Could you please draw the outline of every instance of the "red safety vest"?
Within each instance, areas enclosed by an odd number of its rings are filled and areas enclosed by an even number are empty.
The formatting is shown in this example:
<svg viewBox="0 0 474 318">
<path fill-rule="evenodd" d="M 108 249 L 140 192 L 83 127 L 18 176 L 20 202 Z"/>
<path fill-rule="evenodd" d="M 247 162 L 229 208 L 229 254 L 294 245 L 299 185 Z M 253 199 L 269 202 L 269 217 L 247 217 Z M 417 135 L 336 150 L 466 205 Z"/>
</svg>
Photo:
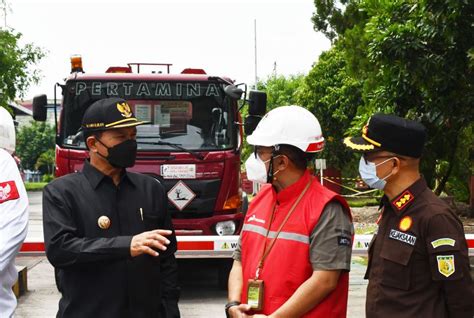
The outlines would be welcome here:
<svg viewBox="0 0 474 318">
<path fill-rule="evenodd" d="M 315 179 L 306 193 L 284 226 L 265 262 L 258 278 L 264 281 L 264 294 L 263 311 L 253 313 L 272 314 L 288 300 L 302 283 L 312 276 L 313 270 L 309 258 L 309 251 L 310 245 L 309 238 L 326 204 L 333 200 L 338 200 L 343 205 L 350 217 L 350 210 L 344 199 L 321 185 Z M 307 170 L 304 175 L 294 184 L 277 193 L 270 184 L 263 186 L 258 194 L 252 201 L 246 216 L 242 234 L 242 241 L 241 258 L 243 273 L 242 303 L 247 303 L 247 288 L 248 280 L 255 278 L 256 270 L 264 248 L 264 243 L 274 204 L 277 203 L 275 214 L 267 241 L 267 248 L 278 230 L 287 213 L 312 176 Z M 337 318 L 346 317 L 348 293 L 348 272 L 341 272 L 338 284 L 335 290 L 331 293 L 313 309 L 302 317 Z"/>
</svg>

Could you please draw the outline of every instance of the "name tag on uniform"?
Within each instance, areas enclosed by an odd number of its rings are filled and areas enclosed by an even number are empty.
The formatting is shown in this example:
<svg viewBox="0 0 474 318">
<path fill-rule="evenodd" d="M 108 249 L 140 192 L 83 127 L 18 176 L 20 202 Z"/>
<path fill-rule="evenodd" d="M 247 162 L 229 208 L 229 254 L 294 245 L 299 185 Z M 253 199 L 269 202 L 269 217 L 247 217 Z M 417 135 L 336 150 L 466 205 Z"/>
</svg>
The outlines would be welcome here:
<svg viewBox="0 0 474 318">
<path fill-rule="evenodd" d="M 263 280 L 259 280 L 249 279 L 248 283 L 247 298 L 247 304 L 250 305 L 251 309 L 256 310 L 258 311 L 263 309 L 264 284 Z"/>
<path fill-rule="evenodd" d="M 414 246 L 417 238 L 415 236 L 405 233 L 392 229 L 390 231 L 389 238 L 397 240 Z"/>
</svg>

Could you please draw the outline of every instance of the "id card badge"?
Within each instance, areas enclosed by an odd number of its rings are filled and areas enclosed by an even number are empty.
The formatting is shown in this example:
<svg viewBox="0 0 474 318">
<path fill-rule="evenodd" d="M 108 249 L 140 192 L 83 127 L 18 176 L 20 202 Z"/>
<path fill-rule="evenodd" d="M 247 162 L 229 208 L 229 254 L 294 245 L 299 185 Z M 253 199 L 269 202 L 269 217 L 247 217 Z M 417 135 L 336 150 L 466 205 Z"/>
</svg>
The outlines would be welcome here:
<svg viewBox="0 0 474 318">
<path fill-rule="evenodd" d="M 251 309 L 258 311 L 262 310 L 263 308 L 264 287 L 264 283 L 263 280 L 259 280 L 249 279 L 248 283 L 247 298 L 247 304 L 250 305 Z"/>
</svg>

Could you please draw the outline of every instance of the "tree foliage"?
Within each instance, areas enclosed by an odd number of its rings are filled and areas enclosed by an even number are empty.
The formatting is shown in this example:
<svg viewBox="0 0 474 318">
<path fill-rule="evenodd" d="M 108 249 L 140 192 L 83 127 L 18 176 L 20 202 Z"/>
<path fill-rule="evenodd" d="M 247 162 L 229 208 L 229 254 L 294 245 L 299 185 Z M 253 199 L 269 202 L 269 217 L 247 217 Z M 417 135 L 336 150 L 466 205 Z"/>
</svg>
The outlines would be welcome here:
<svg viewBox="0 0 474 318">
<path fill-rule="evenodd" d="M 6 106 L 8 101 L 14 100 L 18 96 L 22 97 L 30 85 L 39 81 L 39 71 L 31 68 L 32 66 L 41 60 L 44 56 L 44 52 L 39 48 L 30 43 L 23 46 L 19 44 L 21 37 L 21 33 L 17 33 L 12 30 L 0 29 L 0 106 Z"/>
<path fill-rule="evenodd" d="M 431 186 L 436 186 L 437 193 L 451 187 L 445 185 L 451 180 L 461 180 L 468 181 L 470 161 L 473 152 L 474 136 L 472 132 L 474 92 L 473 60 L 474 44 L 474 2 L 465 0 L 350 0 L 340 2 L 315 0 L 316 12 L 313 18 L 314 28 L 325 33 L 342 52 L 346 60 L 348 75 L 364 83 L 362 89 L 362 104 L 359 108 L 349 131 L 358 131 L 370 115 L 376 112 L 394 113 L 404 117 L 420 120 L 427 128 L 429 139 L 427 143 L 422 170 Z"/>
<path fill-rule="evenodd" d="M 339 48 L 335 46 L 330 50 L 321 54 L 319 60 L 305 78 L 302 86 L 297 93 L 297 98 L 298 104 L 310 110 L 318 119 L 322 128 L 323 135 L 326 140 L 325 148 L 321 155 L 328 161 L 328 165 L 341 170 L 353 159 L 353 155 L 347 151 L 341 142 L 344 136 L 345 131 L 350 128 L 353 119 L 357 112 L 358 107 L 362 105 L 362 83 L 348 75 L 344 56 Z"/>
<path fill-rule="evenodd" d="M 54 138 L 55 135 L 53 127 L 44 122 L 32 122 L 31 125 L 21 127 L 17 135 L 16 153 L 21 160 L 21 165 L 23 169 L 35 170 L 37 163 L 46 163 L 51 157 L 51 149 L 54 156 L 54 149 L 55 145 Z M 38 159 L 42 156 L 41 160 Z"/>
<path fill-rule="evenodd" d="M 314 0 L 316 11 L 312 17 L 312 23 L 313 21 L 315 31 L 319 31 L 326 35 L 332 42 L 337 38 L 339 34 L 343 34 L 346 30 L 354 27 L 360 19 L 364 18 L 364 12 L 358 10 L 358 2 L 349 0 L 342 0 L 338 1 L 332 0 Z"/>
<path fill-rule="evenodd" d="M 35 164 L 35 169 L 40 171 L 44 174 L 49 174 L 49 175 L 53 174 L 54 170 L 55 158 L 55 150 L 53 149 L 49 149 L 42 153 L 41 153 L 37 160 Z"/>
<path fill-rule="evenodd" d="M 270 76 L 266 80 L 257 82 L 257 89 L 263 91 L 267 92 L 267 111 L 279 106 L 283 106 L 294 105 L 297 103 L 297 93 L 303 84 L 305 77 L 302 73 L 297 75 L 291 75 L 287 77 L 282 75 L 276 76 Z"/>
</svg>

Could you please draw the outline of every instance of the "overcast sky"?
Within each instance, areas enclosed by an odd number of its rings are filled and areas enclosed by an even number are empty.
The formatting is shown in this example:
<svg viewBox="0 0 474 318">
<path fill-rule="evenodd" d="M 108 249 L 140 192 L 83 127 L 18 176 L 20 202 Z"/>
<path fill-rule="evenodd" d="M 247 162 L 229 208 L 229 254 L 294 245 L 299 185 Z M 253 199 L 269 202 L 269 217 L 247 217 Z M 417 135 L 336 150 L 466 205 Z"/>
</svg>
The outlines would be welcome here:
<svg viewBox="0 0 474 318">
<path fill-rule="evenodd" d="M 277 73 L 286 75 L 308 72 L 320 53 L 330 47 L 329 41 L 321 34 L 315 33 L 311 21 L 314 5 L 313 0 L 234 0 L 196 1 L 173 0 L 126 1 L 98 0 L 81 1 L 9 0 L 12 12 L 7 14 L 7 25 L 24 35 L 21 43 L 32 42 L 47 50 L 47 57 L 38 65 L 44 77 L 39 85 L 30 88 L 24 99 L 32 98 L 36 94 L 47 93 L 49 98 L 53 98 L 53 84 L 61 81 L 70 73 L 69 57 L 74 54 L 82 54 L 84 70 L 88 72 L 103 72 L 110 66 L 125 65 L 129 62 L 156 62 L 173 64 L 171 71 L 176 73 L 187 67 L 202 68 L 210 75 L 228 76 L 238 82 L 254 83 L 254 19 L 257 19 L 257 46 L 258 78 L 265 78 L 273 72 L 275 61 L 277 65 Z"/>
</svg>

